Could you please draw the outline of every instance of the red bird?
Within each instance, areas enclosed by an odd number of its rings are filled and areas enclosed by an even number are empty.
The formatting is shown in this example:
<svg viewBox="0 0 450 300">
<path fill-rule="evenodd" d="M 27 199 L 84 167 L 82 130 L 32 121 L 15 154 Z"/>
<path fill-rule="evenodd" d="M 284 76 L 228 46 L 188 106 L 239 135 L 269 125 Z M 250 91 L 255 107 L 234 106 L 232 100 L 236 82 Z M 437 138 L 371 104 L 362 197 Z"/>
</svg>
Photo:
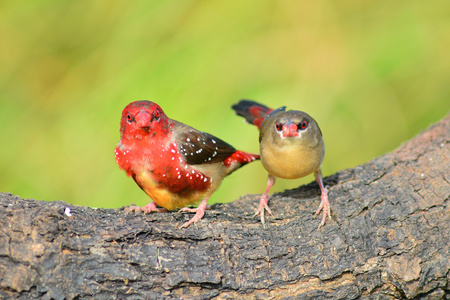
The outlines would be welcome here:
<svg viewBox="0 0 450 300">
<path fill-rule="evenodd" d="M 328 199 L 328 190 L 324 187 L 322 179 L 321 166 L 325 153 L 325 148 L 322 133 L 317 123 L 311 116 L 304 112 L 294 110 L 286 111 L 284 106 L 275 110 L 256 102 L 249 100 L 241 100 L 240 102 L 232 106 L 237 114 L 244 117 L 248 122 L 257 126 L 260 130 L 259 140 L 260 144 L 261 161 L 264 167 L 269 172 L 268 184 L 266 189 L 260 200 L 260 204 L 258 210 L 255 215 L 261 215 L 261 221 L 264 226 L 264 211 L 266 210 L 271 213 L 267 203 L 267 195 L 270 189 L 275 182 L 275 178 L 294 179 L 303 177 L 313 173 L 318 183 L 322 193 L 321 198 L 321 203 L 315 214 L 317 216 L 323 208 L 323 216 L 319 228 L 324 225 L 328 215 L 331 219 L 331 211 Z"/>
<path fill-rule="evenodd" d="M 120 168 L 124 170 L 153 201 L 144 207 L 131 206 L 130 211 L 142 211 L 146 213 L 154 211 L 160 212 L 166 210 L 157 208 L 155 204 L 170 210 L 182 208 L 181 211 L 196 212 L 195 216 L 180 227 L 186 227 L 202 218 L 207 207 L 207 201 L 212 194 L 220 185 L 224 177 L 246 164 L 259 159 L 259 155 L 239 151 L 227 143 L 207 133 L 199 131 L 180 122 L 168 118 L 159 105 L 149 101 L 135 101 L 126 106 L 122 113 L 121 126 L 121 138 L 115 150 L 115 159 Z M 203 198 L 200 205 L 194 209 L 185 207 L 199 202 Z"/>
</svg>

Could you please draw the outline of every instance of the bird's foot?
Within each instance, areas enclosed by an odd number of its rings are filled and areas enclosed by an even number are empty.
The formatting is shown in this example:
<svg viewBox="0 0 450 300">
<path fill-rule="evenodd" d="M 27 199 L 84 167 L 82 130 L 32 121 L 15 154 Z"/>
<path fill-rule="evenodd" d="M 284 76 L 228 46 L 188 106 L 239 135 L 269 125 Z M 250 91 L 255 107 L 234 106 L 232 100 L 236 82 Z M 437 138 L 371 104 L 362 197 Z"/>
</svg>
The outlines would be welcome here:
<svg viewBox="0 0 450 300">
<path fill-rule="evenodd" d="M 205 211 L 210 209 L 210 206 L 205 203 L 202 202 L 197 208 L 191 208 L 185 207 L 179 210 L 179 212 L 195 212 L 196 214 L 187 222 L 186 222 L 181 226 L 178 228 L 185 228 L 189 227 L 192 223 L 195 223 L 201 220 L 204 215 Z"/>
<path fill-rule="evenodd" d="M 321 196 L 321 203 L 314 216 L 315 217 L 319 214 L 322 209 L 323 211 L 323 215 L 321 223 L 319 225 L 318 229 L 319 229 L 325 224 L 327 215 L 331 220 L 331 208 L 328 200 L 327 189 L 324 189 L 324 191 Z"/>
<path fill-rule="evenodd" d="M 271 216 L 272 214 L 272 212 L 268 206 L 267 197 L 267 195 L 263 195 L 260 200 L 260 203 L 258 208 L 256 212 L 253 217 L 255 217 L 258 215 L 260 215 L 261 219 L 261 224 L 262 222 L 264 229 L 265 227 L 265 222 L 264 213 L 266 209 Z"/>
<path fill-rule="evenodd" d="M 181 209 L 177 212 L 196 212 L 200 209 L 198 208 L 200 207 L 194 208 L 185 207 Z M 210 210 L 210 205 L 207 205 L 205 209 L 206 210 Z"/>
<path fill-rule="evenodd" d="M 129 212 L 136 212 L 141 211 L 145 213 L 156 212 L 167 212 L 167 209 L 163 208 L 157 208 L 155 203 L 153 202 L 151 202 L 145 206 L 141 207 L 133 205 L 126 209 Z"/>
</svg>

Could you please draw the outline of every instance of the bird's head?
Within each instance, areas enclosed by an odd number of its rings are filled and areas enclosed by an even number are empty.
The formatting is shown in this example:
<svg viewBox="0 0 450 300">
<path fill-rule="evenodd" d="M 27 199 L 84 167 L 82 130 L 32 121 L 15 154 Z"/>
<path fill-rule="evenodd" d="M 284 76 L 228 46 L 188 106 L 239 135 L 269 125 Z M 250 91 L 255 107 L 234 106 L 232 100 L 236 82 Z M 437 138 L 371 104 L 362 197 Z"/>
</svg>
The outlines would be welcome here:
<svg viewBox="0 0 450 300">
<path fill-rule="evenodd" d="M 159 105 L 150 101 L 143 100 L 141 101 L 136 101 L 131 103 L 125 107 L 122 113 L 121 126 L 120 133 L 121 131 L 121 138 L 133 138 L 142 139 L 148 136 L 152 137 L 159 134 L 164 134 L 168 132 L 169 128 L 169 119 Z"/>
<path fill-rule="evenodd" d="M 299 137 L 309 129 L 311 122 L 311 118 L 306 113 L 295 111 L 288 111 L 283 114 L 276 119 L 275 124 L 275 131 L 279 134 L 281 138 L 292 138 Z"/>
<path fill-rule="evenodd" d="M 302 143 L 310 143 L 314 145 L 318 143 L 322 136 L 321 130 L 315 120 L 311 116 L 304 112 L 295 110 L 287 111 L 283 108 L 281 108 L 268 115 L 266 120 L 265 120 L 261 129 L 261 137 L 266 134 L 272 134 L 274 140 L 289 142 L 293 142 L 302 141 Z"/>
</svg>

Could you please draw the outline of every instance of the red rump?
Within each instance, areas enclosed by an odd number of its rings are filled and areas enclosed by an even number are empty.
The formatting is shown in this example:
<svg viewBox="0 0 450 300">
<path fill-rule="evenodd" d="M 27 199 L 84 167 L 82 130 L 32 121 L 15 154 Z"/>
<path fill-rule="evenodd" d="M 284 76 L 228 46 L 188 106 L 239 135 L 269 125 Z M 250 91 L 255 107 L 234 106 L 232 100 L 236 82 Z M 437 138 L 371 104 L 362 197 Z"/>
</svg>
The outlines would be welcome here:
<svg viewBox="0 0 450 300">
<path fill-rule="evenodd" d="M 241 164 L 244 165 L 258 159 L 261 159 L 259 155 L 252 154 L 237 150 L 223 161 L 223 164 L 228 167 L 234 163 L 236 162 Z"/>
</svg>

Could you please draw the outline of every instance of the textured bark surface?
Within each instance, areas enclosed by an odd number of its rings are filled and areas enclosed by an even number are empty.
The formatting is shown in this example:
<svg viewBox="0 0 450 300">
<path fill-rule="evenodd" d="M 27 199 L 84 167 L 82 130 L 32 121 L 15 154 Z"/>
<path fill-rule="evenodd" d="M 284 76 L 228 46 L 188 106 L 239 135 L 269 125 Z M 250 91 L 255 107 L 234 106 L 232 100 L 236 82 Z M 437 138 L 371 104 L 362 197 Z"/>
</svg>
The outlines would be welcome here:
<svg viewBox="0 0 450 300">
<path fill-rule="evenodd" d="M 264 230 L 258 218 L 251 218 L 259 200 L 259 195 L 247 195 L 232 203 L 213 205 L 201 222 L 186 229 L 177 228 L 193 215 L 176 213 L 128 214 L 122 209 L 94 209 L 57 202 L 26 200 L 7 193 L 0 194 L 0 298 L 18 298 L 71 299 L 76 298 L 115 299 L 211 299 L 290 299 L 294 298 L 337 299 L 373 298 L 390 299 L 411 298 L 450 299 L 450 116 L 441 121 L 392 152 L 353 169 L 344 170 L 326 178 L 333 217 L 322 229 L 316 230 L 321 218 L 313 219 L 313 213 L 320 201 L 318 184 L 314 183 L 271 196 L 270 203 L 274 216 L 266 218 L 269 226 Z M 69 206 L 72 216 L 64 213 Z"/>
</svg>

